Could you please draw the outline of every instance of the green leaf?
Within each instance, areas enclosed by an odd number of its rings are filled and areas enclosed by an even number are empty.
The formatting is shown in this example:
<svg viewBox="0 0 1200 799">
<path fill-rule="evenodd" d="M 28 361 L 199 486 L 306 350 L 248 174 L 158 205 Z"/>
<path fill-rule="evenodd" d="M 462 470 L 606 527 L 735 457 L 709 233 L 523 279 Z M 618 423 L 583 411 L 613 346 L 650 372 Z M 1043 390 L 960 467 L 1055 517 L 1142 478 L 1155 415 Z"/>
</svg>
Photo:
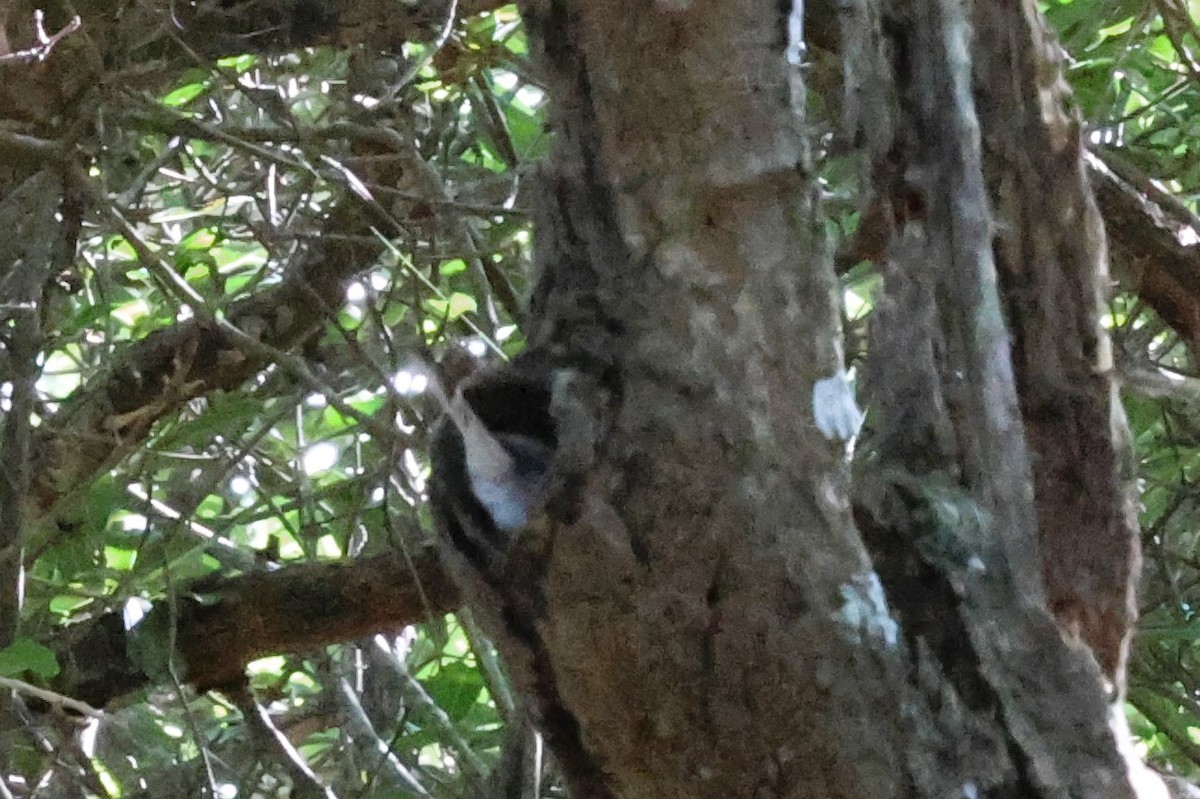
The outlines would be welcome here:
<svg viewBox="0 0 1200 799">
<path fill-rule="evenodd" d="M 137 558 L 137 550 L 126 548 L 110 546 L 104 546 L 104 557 L 107 568 L 118 571 L 131 571 Z"/>
<path fill-rule="evenodd" d="M 250 429 L 266 409 L 263 400 L 253 395 L 238 394 L 216 395 L 211 399 L 206 413 L 172 425 L 163 432 L 161 445 L 165 447 L 192 446 L 202 446 L 224 431 L 235 429 Z"/>
<path fill-rule="evenodd" d="M 240 55 L 222 58 L 217 61 L 218 66 L 226 69 L 230 69 L 240 74 L 259 64 L 259 56 L 251 54 Z"/>
<path fill-rule="evenodd" d="M 162 98 L 162 103 L 167 106 L 172 107 L 180 107 L 189 103 L 204 92 L 207 88 L 207 82 L 196 82 L 181 87 L 169 93 Z"/>
<path fill-rule="evenodd" d="M 548 150 L 549 138 L 546 132 L 544 117 L 542 113 L 533 113 L 513 103 L 504 108 L 508 129 L 516 152 L 524 158 L 531 160 L 541 157 Z"/>
<path fill-rule="evenodd" d="M 205 553 L 202 547 L 196 547 L 173 561 L 171 565 L 172 579 L 184 582 L 195 580 L 206 576 L 219 569 L 220 565 L 213 557 Z"/>
<path fill-rule="evenodd" d="M 198 250 L 207 250 L 211 248 L 220 241 L 224 240 L 224 236 L 219 229 L 211 227 L 204 227 L 196 230 L 182 239 L 179 245 L 181 249 Z"/>
<path fill-rule="evenodd" d="M 0 651 L 0 676 L 13 677 L 26 673 L 45 679 L 58 675 L 60 668 L 54 652 L 45 646 L 27 637 L 18 637 L 9 645 Z"/>
<path fill-rule="evenodd" d="M 88 597 L 83 597 L 67 595 L 59 595 L 50 600 L 48 607 L 51 612 L 57 614 L 65 616 L 69 616 L 75 611 L 92 603 L 92 599 Z"/>
<path fill-rule="evenodd" d="M 113 515 L 113 511 L 124 509 L 129 500 L 125 488 L 109 475 L 92 483 L 84 502 L 83 508 L 85 521 L 90 529 L 102 530 L 108 526 L 108 517 Z"/>
<path fill-rule="evenodd" d="M 460 721 L 478 700 L 484 689 L 484 685 L 479 671 L 468 666 L 459 661 L 453 661 L 441 665 L 436 674 L 426 679 L 425 687 L 441 709 L 454 721 Z"/>
<path fill-rule="evenodd" d="M 426 299 L 425 303 L 430 312 L 440 320 L 452 321 L 467 313 L 472 313 L 476 311 L 478 306 L 474 297 L 460 292 L 454 292 L 446 300 L 435 298 Z"/>
</svg>

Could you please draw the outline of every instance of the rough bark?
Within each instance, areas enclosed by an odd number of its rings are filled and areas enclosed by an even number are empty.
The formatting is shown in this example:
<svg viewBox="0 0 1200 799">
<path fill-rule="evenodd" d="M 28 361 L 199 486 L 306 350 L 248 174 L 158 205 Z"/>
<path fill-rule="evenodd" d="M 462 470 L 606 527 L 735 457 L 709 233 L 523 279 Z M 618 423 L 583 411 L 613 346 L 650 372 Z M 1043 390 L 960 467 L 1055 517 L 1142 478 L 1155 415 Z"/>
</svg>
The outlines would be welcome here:
<svg viewBox="0 0 1200 799">
<path fill-rule="evenodd" d="M 398 553 L 361 559 L 353 563 L 297 564 L 275 572 L 259 572 L 192 586 L 174 602 L 160 601 L 132 632 L 125 631 L 121 613 L 110 613 L 78 628 L 56 644 L 63 670 L 53 686 L 56 691 L 100 707 L 134 690 L 159 683 L 166 678 L 169 631 L 173 625 L 176 648 L 172 663 L 176 674 L 198 691 L 242 686 L 246 664 L 257 658 L 280 652 L 299 652 L 400 628 L 454 611 L 459 605 L 458 593 L 432 550 L 422 550 L 408 558 Z"/>
<path fill-rule="evenodd" d="M 788 795 L 878 795 L 958 789 L 1000 793 L 1120 792 L 1108 740 L 1097 727 L 1091 672 L 1056 643 L 1056 632 L 1034 609 L 1019 605 L 1000 617 L 1023 573 L 997 568 L 994 583 L 971 575 L 972 555 L 990 567 L 1007 559 L 983 542 L 930 557 L 902 549 L 902 566 L 928 578 L 900 586 L 905 638 L 916 652 L 908 686 L 894 671 L 903 657 L 882 647 L 891 623 L 872 589 L 869 564 L 849 520 L 837 449 L 816 435 L 809 404 L 812 382 L 838 368 L 830 270 L 822 259 L 787 89 L 785 18 L 770 4 L 702 9 L 603 2 L 566 8 L 549 3 L 530 9 L 545 48 L 561 135 L 555 166 L 548 174 L 541 260 L 548 266 L 535 300 L 534 354 L 555 369 L 599 370 L 615 396 L 581 497 L 577 522 L 536 527 L 521 543 L 522 575 L 473 581 L 475 596 L 496 610 L 492 621 L 519 680 L 538 697 L 556 750 L 574 778 L 578 796 L 743 795 L 751 790 Z M 156 395 L 192 357 L 190 345 L 155 360 L 162 368 L 135 421 L 148 424 L 173 409 Z M 928 751 L 917 764 L 897 744 L 902 729 Z M 980 505 L 996 508 L 1013 490 L 1010 484 L 981 492 Z M 1018 632 L 995 639 L 982 628 L 1000 618 Z M 927 519 L 905 535 L 916 539 L 929 530 Z M 956 766 L 939 776 L 938 754 Z M 884 525 L 884 539 L 906 541 Z M 297 646 L 283 635 L 272 646 Z"/>
<path fill-rule="evenodd" d="M 970 85 L 966 19 L 957 3 L 935 1 L 864 9 L 865 53 L 882 55 L 864 101 L 877 172 L 889 198 L 904 209 L 878 351 L 879 461 L 864 482 L 864 525 L 876 544 L 879 569 L 900 613 L 902 649 L 841 500 L 835 455 L 810 426 L 806 387 L 837 368 L 829 266 L 809 225 L 813 209 L 790 167 L 805 162 L 794 142 L 781 16 L 771 40 L 768 9 L 634 9 L 621 3 L 533 5 L 526 14 L 545 51 L 560 136 L 548 182 L 530 353 L 511 370 L 472 387 L 481 416 L 513 433 L 520 430 L 488 409 L 503 385 L 541 382 L 541 412 L 556 418 L 559 451 L 576 432 L 556 410 L 556 388 L 565 370 L 594 364 L 593 387 L 611 397 L 590 421 L 593 460 L 575 481 L 552 479 L 547 516 L 507 542 L 455 474 L 465 472 L 463 445 L 452 436 L 439 468 L 448 540 L 469 599 L 484 611 L 578 796 L 722 795 L 751 789 L 779 795 L 1065 795 L 1128 796 L 1132 790 L 1108 717 L 1098 672 L 1083 650 L 1065 645 L 1042 600 L 1034 492 L 992 259 L 992 229 Z M 735 55 L 734 80 L 701 67 L 716 52 Z M 563 483 L 583 487 L 562 515 L 555 503 Z M 850 617 L 861 632 L 853 644 L 829 620 Z M 738 30 L 739 49 L 713 32 Z M 875 728 L 869 749 L 852 731 Z M 811 310 L 803 317 L 790 308 L 801 297 Z M 796 268 L 785 265 L 787 253 L 805 253 Z M 776 61 L 759 60 L 774 42 Z"/>
<path fill-rule="evenodd" d="M 1049 607 L 1064 628 L 1092 648 L 1107 679 L 1121 687 L 1136 615 L 1135 586 L 1141 559 L 1131 441 L 1114 377 L 1111 344 L 1100 320 L 1110 285 L 1104 229 L 1086 172 L 1081 118 L 1070 106 L 1070 91 L 1063 78 L 1060 49 L 1047 30 L 1033 2 L 975 4 L 973 22 L 974 89 L 982 130 L 984 172 L 994 215 L 995 258 L 1013 341 L 1012 354 L 1025 430 L 1032 454 L 1042 558 Z"/>
<path fill-rule="evenodd" d="M 1135 615 L 1134 590 L 1140 558 L 1129 436 L 1117 395 L 1109 339 L 1100 322 L 1108 282 L 1104 234 L 1087 175 L 1100 179 L 1102 206 L 1118 233 L 1128 282 L 1191 343 L 1196 327 L 1186 272 L 1192 256 L 1174 234 L 1191 220 L 1169 219 L 1162 206 L 1117 178 L 1097 157 L 1084 160 L 1080 120 L 1069 104 L 1056 49 L 1032 5 L 981 4 L 975 8 L 973 82 L 983 128 L 983 155 L 990 206 L 995 210 L 995 255 L 1006 314 L 1014 336 L 1013 356 L 1023 424 L 1027 430 L 1034 471 L 1039 533 L 1049 606 L 1066 629 L 1093 649 L 1107 678 L 1120 687 Z M 845 255 L 887 261 L 889 246 L 908 224 L 925 223 L 925 199 L 909 190 L 903 143 L 876 142 L 875 197 L 861 232 Z M 848 84 L 850 125 L 889 111 L 878 101 L 858 107 L 880 84 L 851 71 Z M 865 139 L 879 138 L 885 126 L 863 125 Z M 918 430 L 897 428 L 891 432 L 917 440 Z M 853 35 L 842 39 L 850 49 L 861 47 Z"/>
<path fill-rule="evenodd" d="M 1033 473 L 1026 449 L 992 253 L 993 223 L 971 85 L 970 27 L 958 2 L 855 3 L 844 29 L 843 46 L 856 55 L 847 87 L 853 92 L 850 120 L 871 154 L 875 189 L 890 209 L 893 234 L 889 244 L 884 295 L 878 300 L 868 373 L 874 428 L 867 444 L 874 457 L 860 468 L 860 521 L 912 655 L 918 685 L 941 712 L 913 718 L 924 748 L 939 768 L 918 756 L 905 762 L 920 794 L 943 795 L 956 780 L 987 796 L 1129 795 L 1133 788 L 1110 728 L 1097 671 L 1083 649 L 1066 645 L 1044 607 L 1039 577 Z M 989 33 L 1028 48 L 1028 29 L 994 27 Z M 979 3 L 976 12 L 995 11 L 1003 4 Z"/>
<path fill-rule="evenodd" d="M 538 259 L 545 271 L 534 293 L 530 353 L 496 380 L 541 381 L 559 423 L 559 456 L 566 440 L 591 439 L 590 458 L 570 453 L 555 464 L 565 497 L 491 560 L 484 548 L 456 548 L 458 573 L 534 709 L 576 797 L 899 795 L 899 716 L 892 683 L 891 623 L 849 514 L 841 446 L 823 439 L 813 422 L 812 384 L 840 370 L 834 278 L 810 196 L 795 109 L 786 12 L 768 2 L 659 6 L 619 2 L 531 3 L 524 9 L 555 99 L 556 150 L 546 174 Z M 456 544 L 479 540 L 487 521 L 443 471 L 449 537 Z M 606 396 L 594 415 L 555 393 L 564 380 Z M 473 387 L 481 411 L 492 383 Z"/>
</svg>

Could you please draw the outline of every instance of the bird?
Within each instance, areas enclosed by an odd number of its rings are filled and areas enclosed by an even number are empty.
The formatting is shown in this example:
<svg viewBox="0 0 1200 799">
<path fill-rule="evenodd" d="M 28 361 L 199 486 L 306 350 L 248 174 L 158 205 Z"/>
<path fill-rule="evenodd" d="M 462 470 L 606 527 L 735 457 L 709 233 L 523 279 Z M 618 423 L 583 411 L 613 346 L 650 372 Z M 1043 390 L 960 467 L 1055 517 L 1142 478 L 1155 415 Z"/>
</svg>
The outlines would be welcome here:
<svg viewBox="0 0 1200 799">
<path fill-rule="evenodd" d="M 534 436 L 516 432 L 501 432 L 490 429 L 468 400 L 461 383 L 449 397 L 438 376 L 427 368 L 430 392 L 442 407 L 446 419 L 455 426 L 462 440 L 465 468 L 471 493 L 487 513 L 498 530 L 512 532 L 525 526 L 541 502 L 546 479 L 554 456 L 554 448 L 551 443 Z"/>
</svg>

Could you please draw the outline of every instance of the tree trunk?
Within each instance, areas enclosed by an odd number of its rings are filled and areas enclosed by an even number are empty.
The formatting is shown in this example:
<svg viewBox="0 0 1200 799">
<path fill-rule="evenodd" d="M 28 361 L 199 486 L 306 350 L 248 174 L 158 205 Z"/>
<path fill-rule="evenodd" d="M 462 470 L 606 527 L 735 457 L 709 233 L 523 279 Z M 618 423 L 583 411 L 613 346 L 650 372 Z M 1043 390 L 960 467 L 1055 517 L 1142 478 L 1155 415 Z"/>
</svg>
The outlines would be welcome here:
<svg viewBox="0 0 1200 799">
<path fill-rule="evenodd" d="M 688 4 L 539 0 L 523 8 L 555 101 L 556 150 L 545 172 L 538 259 L 542 269 L 529 319 L 530 348 L 514 365 L 471 382 L 464 397 L 496 433 L 532 436 L 554 446 L 542 509 L 518 535 L 504 533 L 473 494 L 470 447 L 451 426 L 439 435 L 434 490 L 453 568 L 499 643 L 577 798 L 687 796 L 1128 796 L 1132 790 L 1108 718 L 1098 670 L 1086 650 L 1066 645 L 1045 606 L 1037 547 L 1038 515 L 991 250 L 991 216 L 971 92 L 966 19 L 952 0 L 849 7 L 862 128 L 898 220 L 872 363 L 875 459 L 861 469 L 861 535 L 854 523 L 842 447 L 818 431 L 814 386 L 841 373 L 835 279 L 821 230 L 805 146 L 798 16 L 767 2 Z"/>
<path fill-rule="evenodd" d="M 1023 418 L 1033 457 L 1037 511 L 1048 604 L 1062 626 L 1092 649 L 1107 679 L 1121 686 L 1136 614 L 1135 582 L 1142 566 L 1131 438 L 1114 379 L 1111 341 L 1101 323 L 1102 305 L 1110 286 L 1104 229 L 1083 162 L 1082 120 L 1067 104 L 1071 95 L 1061 73 L 1061 54 L 1035 9 L 1029 4 L 980 3 L 974 7 L 975 83 L 983 135 L 984 172 L 996 220 L 995 256 L 1013 338 L 1013 358 Z"/>
<path fill-rule="evenodd" d="M 1091 654 L 1065 642 L 1044 606 L 1039 542 L 1056 561 L 1047 574 L 1050 601 L 1119 687 L 1137 556 L 1119 409 L 1112 392 L 1096 310 L 1104 247 L 1080 167 L 1078 124 L 1065 113 L 1032 2 L 976 2 L 977 57 L 972 61 L 965 12 L 952 0 L 845 3 L 853 125 L 867 146 L 894 224 L 870 370 L 873 459 L 859 469 L 853 519 L 843 446 L 818 432 L 813 387 L 841 375 L 836 291 L 805 145 L 799 11 L 764 2 L 638 4 L 625 0 L 528 0 L 525 11 L 555 105 L 555 155 L 544 172 L 538 258 L 542 268 L 528 322 L 529 350 L 510 368 L 482 376 L 466 388 L 478 415 L 504 433 L 532 433 L 555 444 L 543 509 L 519 535 L 503 535 L 464 482 L 464 443 L 445 429 L 436 486 L 452 568 L 497 639 L 577 798 L 685 796 L 1128 796 L 1130 789 Z M 202 35 L 215 53 L 246 44 L 239 31 L 281 30 L 279 45 L 357 40 L 368 28 L 392 45 L 441 17 L 371 27 L 337 17 L 338 3 L 246 4 L 239 28 L 214 6 L 164 9 L 137 22 Z M 0 111 L 51 137 L 53 117 L 91 85 L 111 41 L 145 38 L 130 18 L 115 26 L 83 3 L 88 40 L 64 38 L 50 68 L 13 61 L 0 76 Z M 96 465 L 57 471 L 36 459 L 35 492 L 52 500 Z M 24 45 L 32 15 L 0 12 L 0 56 Z M 5 135 L 0 147 L 51 162 L 66 156 L 48 142 Z M 140 430 L 171 408 L 136 394 L 128 411 Z M 193 328 L 145 342 L 140 351 L 170 351 Z M 200 391 L 242 380 L 241 373 L 188 382 Z M 1014 332 L 1016 359 L 1011 361 L 1002 307 Z M 283 346 L 301 333 L 269 325 Z M 351 269 L 360 255 L 327 259 Z"/>
<path fill-rule="evenodd" d="M 564 479 L 567 512 L 523 530 L 497 562 L 457 548 L 480 610 L 487 612 L 518 684 L 537 698 L 536 712 L 576 796 L 889 795 L 899 791 L 901 710 L 891 699 L 899 666 L 893 625 L 851 518 L 841 444 L 825 440 L 813 422 L 812 385 L 841 370 L 834 277 L 814 208 L 797 112 L 799 81 L 787 59 L 789 18 L 769 3 L 712 4 L 689 9 L 610 3 L 536 4 L 524 10 L 532 34 L 541 44 L 556 108 L 557 148 L 546 173 L 538 258 L 545 271 L 534 294 L 529 351 L 513 369 L 524 380 L 533 372 L 549 394 L 566 380 L 597 387 L 611 398 L 595 415 L 572 412 L 570 397 L 552 399 L 556 415 L 599 430 L 583 480 Z M 475 385 L 472 403 L 487 417 L 489 382 Z M 559 443 L 580 436 L 560 424 Z"/>
</svg>

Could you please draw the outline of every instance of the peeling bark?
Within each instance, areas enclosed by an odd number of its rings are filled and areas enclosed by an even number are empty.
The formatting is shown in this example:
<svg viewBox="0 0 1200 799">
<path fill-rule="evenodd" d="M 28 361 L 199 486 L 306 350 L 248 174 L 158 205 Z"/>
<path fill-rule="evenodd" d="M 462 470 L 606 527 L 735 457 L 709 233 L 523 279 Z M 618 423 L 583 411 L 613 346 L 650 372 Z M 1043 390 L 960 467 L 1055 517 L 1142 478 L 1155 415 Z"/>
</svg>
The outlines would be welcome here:
<svg viewBox="0 0 1200 799">
<path fill-rule="evenodd" d="M 1011 4 L 979 3 L 974 6 L 974 88 L 982 129 L 984 171 L 995 218 L 995 258 L 1013 341 L 1013 360 L 1025 430 L 1032 454 L 1041 551 L 1049 607 L 1066 630 L 1092 649 L 1107 679 L 1121 688 L 1136 616 L 1136 582 L 1142 561 L 1131 440 L 1114 377 L 1111 344 L 1100 320 L 1110 285 L 1104 227 L 1094 200 L 1083 157 L 1082 122 L 1077 112 L 1069 108 L 1070 92 L 1062 76 L 1061 54 L 1031 1 Z"/>
<path fill-rule="evenodd" d="M 919 756 L 908 764 L 922 795 L 946 795 L 957 773 L 960 784 L 990 796 L 1130 796 L 1134 790 L 1109 719 L 1097 669 L 1083 648 L 1066 644 L 1044 606 L 1036 534 L 1043 520 L 1035 514 L 1034 469 L 1027 451 L 992 250 L 994 224 L 971 84 L 972 64 L 968 21 L 960 4 L 946 0 L 921 2 L 858 2 L 843 34 L 862 55 L 851 84 L 862 89 L 860 119 L 876 123 L 860 133 L 869 146 L 875 190 L 893 210 L 884 292 L 877 304 L 868 374 L 875 430 L 867 445 L 874 458 L 860 466 L 860 520 L 915 661 L 914 674 L 930 708 L 954 708 L 913 718 L 926 750 L 946 749 L 934 762 L 958 764 L 938 770 Z M 995 26 L 989 34 L 1018 40 L 1021 33 Z M 978 3 L 976 14 L 997 10 L 1001 4 Z"/>
</svg>

